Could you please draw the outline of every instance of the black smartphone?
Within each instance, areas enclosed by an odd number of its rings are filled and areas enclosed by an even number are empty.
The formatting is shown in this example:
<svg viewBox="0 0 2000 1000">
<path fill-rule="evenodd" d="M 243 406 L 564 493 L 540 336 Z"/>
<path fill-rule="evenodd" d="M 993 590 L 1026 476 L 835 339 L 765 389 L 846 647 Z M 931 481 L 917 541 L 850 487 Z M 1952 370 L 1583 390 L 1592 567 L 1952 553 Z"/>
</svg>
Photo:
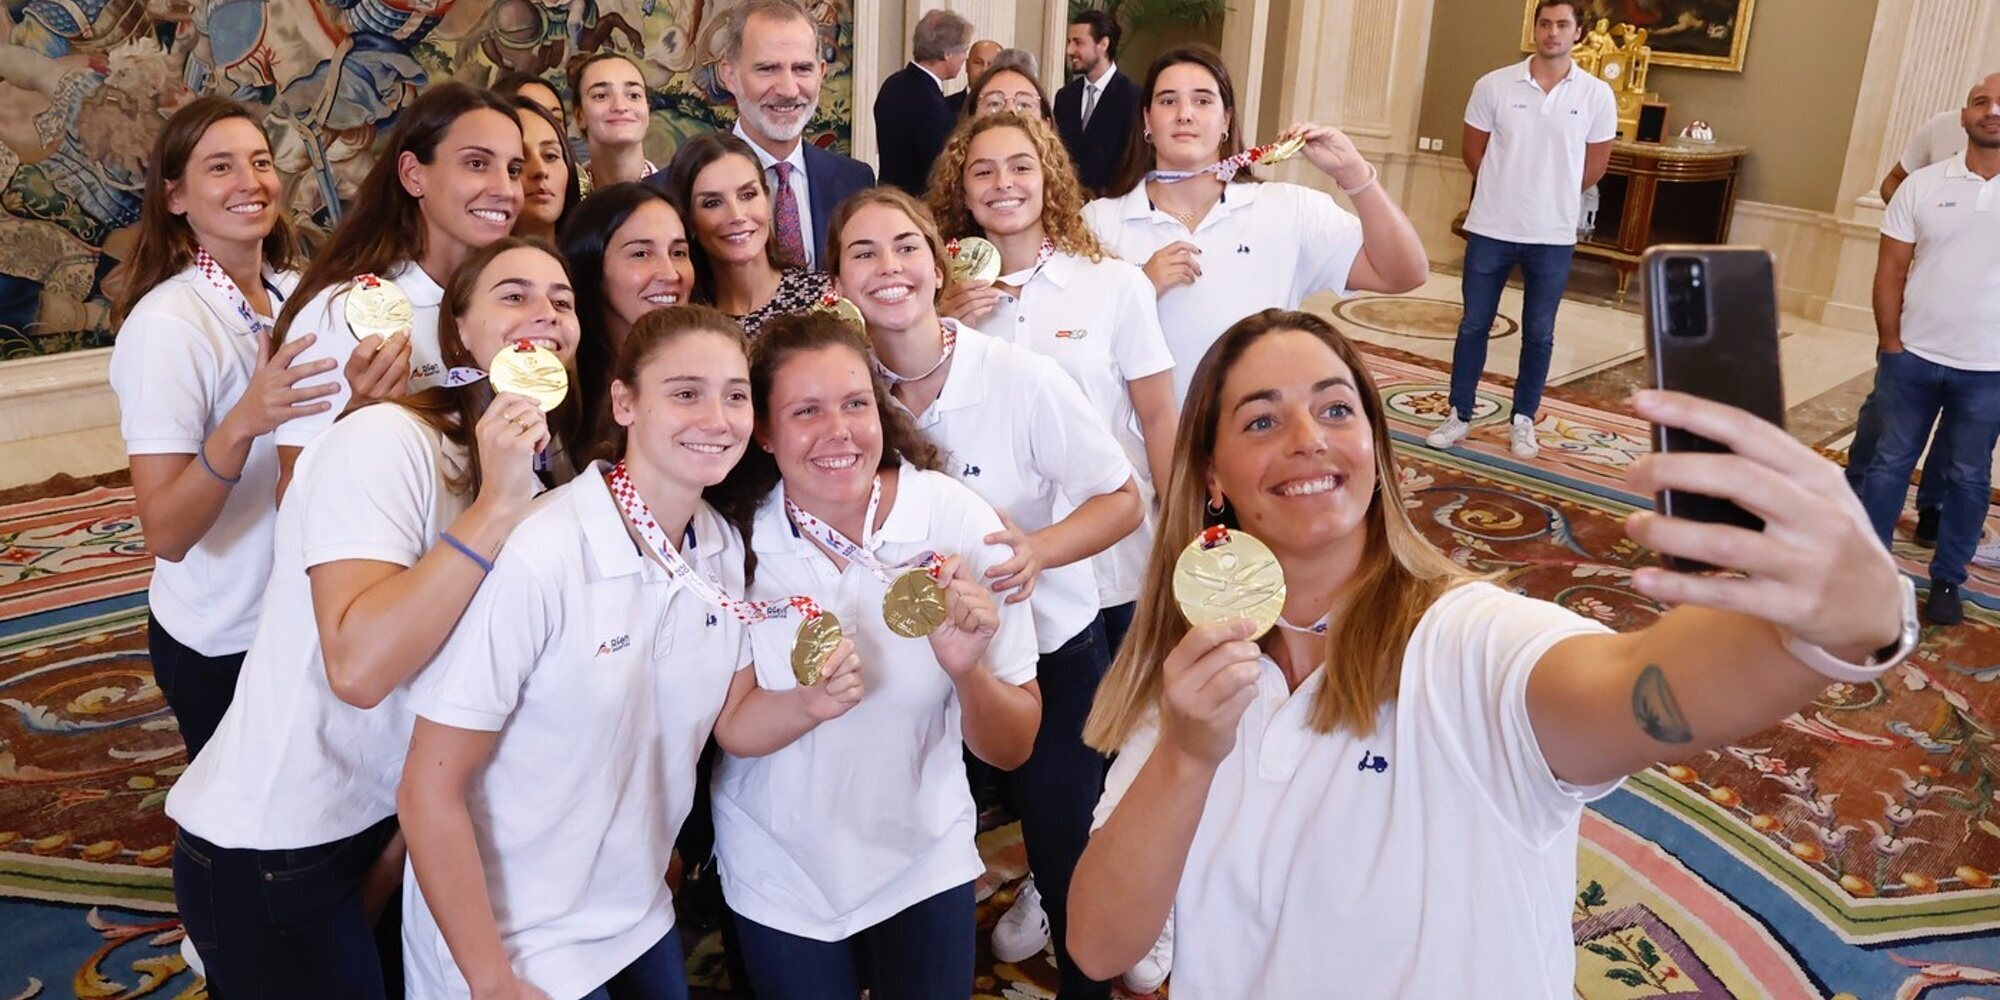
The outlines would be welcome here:
<svg viewBox="0 0 2000 1000">
<path fill-rule="evenodd" d="M 1780 369 L 1774 263 L 1769 251 L 1753 247 L 1662 245 L 1648 249 L 1642 260 L 1647 355 L 1655 387 L 1696 395 L 1742 409 L 1782 427 L 1785 410 Z M 1732 502 L 1712 496 L 1669 490 L 1656 497 L 1658 511 L 1664 515 L 1762 530 L 1763 521 Z M 1652 445 L 1656 452 L 1724 452 L 1727 447 L 1689 431 L 1653 425 Z M 1709 568 L 1678 560 L 1669 560 L 1680 568 Z"/>
</svg>

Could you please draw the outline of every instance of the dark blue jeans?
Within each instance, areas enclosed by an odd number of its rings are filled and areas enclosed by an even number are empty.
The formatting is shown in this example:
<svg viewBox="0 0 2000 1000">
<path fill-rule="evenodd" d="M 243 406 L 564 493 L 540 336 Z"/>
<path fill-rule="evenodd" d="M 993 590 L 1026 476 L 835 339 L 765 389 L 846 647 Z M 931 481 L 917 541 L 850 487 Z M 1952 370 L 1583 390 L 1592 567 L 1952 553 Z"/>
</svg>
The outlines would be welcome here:
<svg viewBox="0 0 2000 1000">
<path fill-rule="evenodd" d="M 164 698 L 174 714 L 187 751 L 187 760 L 192 761 L 213 735 L 230 704 L 245 655 L 241 652 L 215 657 L 205 656 L 177 640 L 149 613 L 148 624 L 148 645 L 153 673 Z"/>
<path fill-rule="evenodd" d="M 1880 417 L 1872 391 L 1863 401 L 1858 412 L 1854 437 L 1849 447 L 1846 474 L 1850 487 L 1859 495 L 1863 478 L 1877 448 L 1881 430 Z M 1947 422 L 1935 427 L 1935 442 L 1926 459 L 1918 487 L 1916 507 L 1919 511 L 1940 511 L 1949 484 L 1947 462 L 1942 456 L 1949 454 L 1952 447 L 1950 440 L 1951 424 Z"/>
<path fill-rule="evenodd" d="M 1103 627 L 1109 658 L 1114 660 L 1135 618 L 1136 602 L 1127 602 L 1123 604 L 1102 608 L 1100 614 L 1100 621 Z"/>
<path fill-rule="evenodd" d="M 1104 757 L 1082 742 L 1083 725 L 1110 660 L 1101 621 L 1093 620 L 1089 627 L 1038 660 L 1037 678 L 1042 698 L 1042 717 L 1030 758 L 1013 773 L 1013 797 L 1021 820 L 1023 844 L 1048 923 L 1060 978 L 1059 1000 L 1109 997 L 1109 984 L 1091 981 L 1074 966 L 1066 949 L 1067 893 L 1073 872 L 1087 843 L 1093 810 L 1103 790 Z"/>
<path fill-rule="evenodd" d="M 1879 355 L 1874 395 L 1881 427 L 1876 450 L 1864 473 L 1860 498 L 1879 537 L 1888 544 L 1908 492 L 1909 478 L 1934 422 L 1941 424 L 1934 452 L 1950 448 L 1941 458 L 1949 482 L 1943 493 L 1938 543 L 1929 571 L 1931 578 L 1950 584 L 1962 583 L 1978 544 L 1989 505 L 1992 453 L 2000 431 L 2000 373 L 1955 369 L 1929 361 L 1907 351 Z"/>
<path fill-rule="evenodd" d="M 967 996 L 972 993 L 976 927 L 974 884 L 968 883 L 939 893 L 847 939 L 826 943 L 770 928 L 737 914 L 735 918 L 749 976 L 758 1000 L 855 1000 L 864 986 L 870 987 L 872 1000 L 934 1000 Z"/>
<path fill-rule="evenodd" d="M 1469 233 L 1462 277 L 1463 318 L 1457 333 L 1450 378 L 1450 404 L 1461 418 L 1470 420 L 1476 400 L 1477 384 L 1484 370 L 1490 331 L 1508 278 L 1517 265 L 1521 271 L 1524 288 L 1521 328 L 1522 343 L 1513 399 L 1513 413 L 1534 417 L 1538 412 L 1553 349 L 1555 317 L 1567 283 L 1574 251 L 1574 246 L 1512 243 Z"/>
<path fill-rule="evenodd" d="M 667 935 L 602 986 L 585 995 L 581 1000 L 687 1000 L 689 994 L 685 976 L 685 957 L 678 925 Z"/>
<path fill-rule="evenodd" d="M 386 1000 L 384 961 L 361 897 L 364 879 L 398 828 L 392 816 L 351 837 L 299 850 L 224 849 L 184 830 L 177 835 L 173 864 L 175 898 L 183 924 L 205 967 L 209 996 L 222 1000 L 274 997 L 338 1000 Z"/>
</svg>

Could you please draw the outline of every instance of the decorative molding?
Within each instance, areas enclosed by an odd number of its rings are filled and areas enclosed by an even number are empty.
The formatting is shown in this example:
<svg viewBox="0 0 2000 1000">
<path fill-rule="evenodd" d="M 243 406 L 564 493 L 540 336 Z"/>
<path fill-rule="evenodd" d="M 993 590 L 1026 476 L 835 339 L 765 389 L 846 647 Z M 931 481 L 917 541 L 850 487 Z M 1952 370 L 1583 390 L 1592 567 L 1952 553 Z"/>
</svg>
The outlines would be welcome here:
<svg viewBox="0 0 2000 1000">
<path fill-rule="evenodd" d="M 117 424 L 119 411 L 108 381 L 110 347 L 13 360 L 0 365 L 0 443 L 11 443 L 27 439 Z"/>
<path fill-rule="evenodd" d="M 853 156 L 879 169 L 879 159 L 872 109 L 882 79 L 880 38 L 883 0 L 854 0 L 853 63 L 851 150 Z"/>
</svg>

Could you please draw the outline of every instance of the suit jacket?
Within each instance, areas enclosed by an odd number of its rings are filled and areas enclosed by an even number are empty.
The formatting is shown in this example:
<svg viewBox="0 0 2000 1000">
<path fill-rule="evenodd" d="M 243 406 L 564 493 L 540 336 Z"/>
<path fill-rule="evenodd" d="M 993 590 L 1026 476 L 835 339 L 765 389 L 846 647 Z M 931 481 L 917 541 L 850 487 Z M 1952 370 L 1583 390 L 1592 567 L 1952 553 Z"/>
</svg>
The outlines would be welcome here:
<svg viewBox="0 0 2000 1000">
<path fill-rule="evenodd" d="M 946 96 L 946 101 L 955 119 L 962 116 L 964 105 L 968 95 L 968 91 L 963 89 Z"/>
<path fill-rule="evenodd" d="M 894 185 L 920 198 L 924 195 L 931 169 L 957 120 L 938 83 L 922 68 L 911 62 L 884 81 L 874 105 L 882 183 Z"/>
<path fill-rule="evenodd" d="M 1137 85 L 1121 72 L 1114 72 L 1106 82 L 1087 129 L 1082 124 L 1083 77 L 1078 76 L 1059 90 L 1054 101 L 1054 114 L 1060 136 L 1077 164 L 1080 180 L 1092 193 L 1098 193 L 1110 184 L 1121 161 L 1135 118 L 1139 96 Z"/>
</svg>

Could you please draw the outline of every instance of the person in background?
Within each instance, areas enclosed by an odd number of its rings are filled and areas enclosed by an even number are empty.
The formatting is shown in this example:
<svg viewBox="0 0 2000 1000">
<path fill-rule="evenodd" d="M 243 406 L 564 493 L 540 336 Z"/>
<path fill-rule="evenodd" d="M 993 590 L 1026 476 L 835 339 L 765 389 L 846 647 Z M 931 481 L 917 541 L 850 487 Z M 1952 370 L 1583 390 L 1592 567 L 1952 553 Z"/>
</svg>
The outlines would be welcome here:
<svg viewBox="0 0 2000 1000">
<path fill-rule="evenodd" d="M 975 80 L 988 69 L 992 62 L 1005 49 L 999 42 L 989 39 L 981 39 L 973 43 L 968 50 L 964 71 L 967 82 Z M 962 115 L 969 89 L 961 89 L 947 96 L 947 103 L 954 116 Z"/>
<path fill-rule="evenodd" d="M 504 74 L 490 85 L 490 89 L 505 96 L 519 96 L 527 98 L 548 112 L 558 122 L 559 130 L 567 142 L 568 112 L 554 84 L 541 76 L 519 71 Z"/>
<path fill-rule="evenodd" d="M 514 235 L 531 236 L 551 242 L 569 213 L 581 200 L 580 170 L 558 119 L 538 102 L 517 92 L 512 98 L 522 130 L 525 160 L 522 173 L 523 206 L 514 228 Z"/>
<path fill-rule="evenodd" d="M 588 147 L 587 177 L 590 190 L 622 181 L 639 181 L 655 173 L 658 168 L 645 156 L 644 143 L 650 122 L 649 100 L 643 70 L 629 57 L 609 50 L 592 55 L 572 69 L 572 96 L 577 129 Z"/>
<path fill-rule="evenodd" d="M 1617 129 L 1616 101 L 1608 84 L 1576 65 L 1570 53 L 1582 36 L 1580 0 L 1539 0 L 1533 11 L 1535 50 L 1525 61 L 1490 72 L 1475 84 L 1465 114 L 1461 154 L 1476 183 L 1465 225 L 1467 244 L 1462 281 L 1464 307 L 1450 371 L 1450 412 L 1425 441 L 1431 448 L 1450 448 L 1469 434 L 1478 384 L 1484 369 L 1490 330 L 1508 277 L 1518 265 L 1523 281 L 1520 359 L 1508 429 L 1512 453 L 1530 459 L 1540 452 L 1534 427 L 1553 349 L 1556 314 L 1566 287 L 1576 242 L 1582 192 L 1595 186 L 1606 170 Z"/>
<path fill-rule="evenodd" d="M 1139 90 L 1130 78 L 1119 72 L 1115 60 L 1122 29 L 1106 11 L 1091 9 L 1075 14 L 1069 22 L 1065 51 L 1068 68 L 1075 76 L 1056 94 L 1054 112 L 1058 129 L 1077 166 L 1080 179 L 1091 193 L 1105 192 L 1113 183 L 1136 118 Z"/>
<path fill-rule="evenodd" d="M 719 74 L 724 88 L 734 95 L 738 117 L 732 133 L 752 144 L 770 192 L 772 226 L 781 266 L 823 270 L 827 222 L 837 204 L 855 191 L 875 185 L 875 173 L 870 166 L 801 139 L 815 114 L 826 69 L 814 20 L 798 0 L 746 0 L 731 8 L 724 29 Z"/>
<path fill-rule="evenodd" d="M 1969 145 L 1959 155 L 1916 171 L 1900 186 L 1884 215 L 1873 298 L 1878 338 L 1878 362 L 1873 397 L 1880 429 L 1876 449 L 1864 471 L 1859 495 L 1879 537 L 1888 544 L 1904 505 L 1910 475 L 1934 424 L 1940 428 L 1933 450 L 1949 445 L 1936 548 L 1929 566 L 1928 618 L 1937 625 L 1957 625 L 1964 615 L 1958 592 L 1981 537 L 1990 501 L 1992 453 L 2000 431 L 2000 275 L 2000 226 L 1994 225 L 1990 204 L 2000 171 L 2000 76 L 1997 72 L 1972 87 L 1960 116 Z"/>
<path fill-rule="evenodd" d="M 1017 49 L 1009 49 L 1002 52 L 985 72 L 974 77 L 965 94 L 971 95 L 966 103 L 962 118 L 971 118 L 1004 110 L 1035 116 L 1046 122 L 1052 122 L 1050 103 L 1038 79 L 1038 69 L 1033 55 Z"/>
<path fill-rule="evenodd" d="M 952 11 L 936 9 L 927 11 L 918 21 L 912 35 L 912 60 L 882 82 L 873 107 L 883 183 L 897 187 L 917 198 L 923 198 L 933 164 L 955 122 L 954 113 L 943 93 L 944 85 L 958 78 L 967 60 L 973 25 Z"/>
</svg>

